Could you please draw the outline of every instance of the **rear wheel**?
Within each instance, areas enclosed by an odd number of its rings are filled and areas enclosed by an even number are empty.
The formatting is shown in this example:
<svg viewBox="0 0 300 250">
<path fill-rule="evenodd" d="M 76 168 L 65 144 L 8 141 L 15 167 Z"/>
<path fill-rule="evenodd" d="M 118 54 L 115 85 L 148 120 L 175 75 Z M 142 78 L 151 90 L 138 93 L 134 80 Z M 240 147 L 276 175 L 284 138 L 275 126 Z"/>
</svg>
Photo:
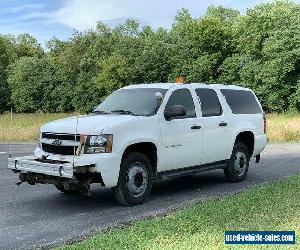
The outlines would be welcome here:
<svg viewBox="0 0 300 250">
<path fill-rule="evenodd" d="M 240 142 L 236 142 L 233 149 L 231 157 L 229 163 L 225 169 L 224 172 L 227 179 L 228 180 L 232 182 L 239 182 L 244 180 L 247 176 L 249 165 L 250 158 L 249 155 L 248 149 L 246 145 Z"/>
<path fill-rule="evenodd" d="M 118 183 L 117 187 L 114 188 L 115 197 L 122 205 L 126 205 L 128 206 L 133 205 L 137 205 L 142 203 L 149 198 L 152 187 L 153 179 L 153 173 L 150 161 L 146 156 L 140 153 L 134 152 L 126 155 L 122 161 L 120 168 Z"/>
</svg>

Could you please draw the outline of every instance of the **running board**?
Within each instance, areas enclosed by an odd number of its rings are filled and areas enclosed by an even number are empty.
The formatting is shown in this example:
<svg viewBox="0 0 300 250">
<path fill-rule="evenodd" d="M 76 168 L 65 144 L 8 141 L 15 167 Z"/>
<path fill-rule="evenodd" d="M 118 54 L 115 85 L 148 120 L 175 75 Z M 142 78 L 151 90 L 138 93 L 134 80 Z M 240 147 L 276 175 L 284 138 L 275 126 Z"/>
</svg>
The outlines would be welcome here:
<svg viewBox="0 0 300 250">
<path fill-rule="evenodd" d="M 161 172 L 158 172 L 156 176 L 158 180 L 159 179 L 164 179 L 172 177 L 177 177 L 184 176 L 192 174 L 204 172 L 212 170 L 220 169 L 224 169 L 227 165 L 228 164 L 228 160 L 224 160 L 226 161 L 220 161 L 212 163 L 206 164 L 190 167 L 172 170 L 165 171 Z"/>
</svg>

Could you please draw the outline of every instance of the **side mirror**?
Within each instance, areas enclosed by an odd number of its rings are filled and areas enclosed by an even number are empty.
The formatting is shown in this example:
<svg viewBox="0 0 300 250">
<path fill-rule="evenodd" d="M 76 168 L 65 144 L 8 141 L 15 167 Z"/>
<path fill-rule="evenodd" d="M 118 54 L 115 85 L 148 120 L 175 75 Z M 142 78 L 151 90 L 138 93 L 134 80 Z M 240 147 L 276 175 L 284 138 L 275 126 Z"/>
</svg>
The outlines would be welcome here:
<svg viewBox="0 0 300 250">
<path fill-rule="evenodd" d="M 162 102 L 164 97 L 162 93 L 160 92 L 156 92 L 155 95 L 155 97 L 158 103 L 161 104 L 161 102 Z"/>
<path fill-rule="evenodd" d="M 186 110 L 184 106 L 180 105 L 173 105 L 171 106 L 166 109 L 165 108 L 164 116 L 166 120 L 170 121 L 170 120 L 185 116 L 186 114 Z"/>
<path fill-rule="evenodd" d="M 157 92 L 155 93 L 156 103 L 157 101 L 156 112 L 158 110 L 161 105 L 162 102 L 164 97 L 161 92 Z"/>
</svg>

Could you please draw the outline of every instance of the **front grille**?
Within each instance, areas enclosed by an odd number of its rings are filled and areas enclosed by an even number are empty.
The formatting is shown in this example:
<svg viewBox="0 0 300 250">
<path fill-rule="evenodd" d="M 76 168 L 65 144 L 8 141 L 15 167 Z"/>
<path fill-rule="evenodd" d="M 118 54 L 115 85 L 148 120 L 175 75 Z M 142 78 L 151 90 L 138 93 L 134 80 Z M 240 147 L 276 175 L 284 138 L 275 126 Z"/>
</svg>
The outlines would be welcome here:
<svg viewBox="0 0 300 250">
<path fill-rule="evenodd" d="M 42 143 L 42 149 L 45 153 L 46 152 L 54 154 L 67 155 L 74 155 L 74 151 L 75 153 L 78 147 L 76 146 L 59 146 L 48 144 Z M 74 149 L 75 147 L 75 151 Z"/>
<path fill-rule="evenodd" d="M 48 139 L 52 139 L 56 140 L 56 139 L 60 140 L 64 140 L 75 141 L 75 134 L 60 134 L 45 132 L 42 133 L 42 138 Z M 80 135 L 78 134 L 76 134 L 76 141 L 80 141 Z"/>
</svg>

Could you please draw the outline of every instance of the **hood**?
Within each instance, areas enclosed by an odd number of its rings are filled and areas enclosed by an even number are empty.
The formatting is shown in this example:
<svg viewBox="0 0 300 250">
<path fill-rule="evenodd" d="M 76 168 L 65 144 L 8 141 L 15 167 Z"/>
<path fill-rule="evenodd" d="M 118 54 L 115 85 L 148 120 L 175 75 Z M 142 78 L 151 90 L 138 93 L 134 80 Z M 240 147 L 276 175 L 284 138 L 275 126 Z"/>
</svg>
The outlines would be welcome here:
<svg viewBox="0 0 300 250">
<path fill-rule="evenodd" d="M 96 134 L 94 135 L 100 134 L 103 130 L 108 128 L 113 125 L 119 124 L 133 120 L 144 118 L 140 116 L 122 115 L 113 115 L 107 114 L 109 115 L 91 115 L 77 116 L 66 118 L 61 119 L 50 122 L 46 124 L 41 127 L 41 132 L 65 133 L 70 134 L 84 134 L 89 135 Z"/>
</svg>

